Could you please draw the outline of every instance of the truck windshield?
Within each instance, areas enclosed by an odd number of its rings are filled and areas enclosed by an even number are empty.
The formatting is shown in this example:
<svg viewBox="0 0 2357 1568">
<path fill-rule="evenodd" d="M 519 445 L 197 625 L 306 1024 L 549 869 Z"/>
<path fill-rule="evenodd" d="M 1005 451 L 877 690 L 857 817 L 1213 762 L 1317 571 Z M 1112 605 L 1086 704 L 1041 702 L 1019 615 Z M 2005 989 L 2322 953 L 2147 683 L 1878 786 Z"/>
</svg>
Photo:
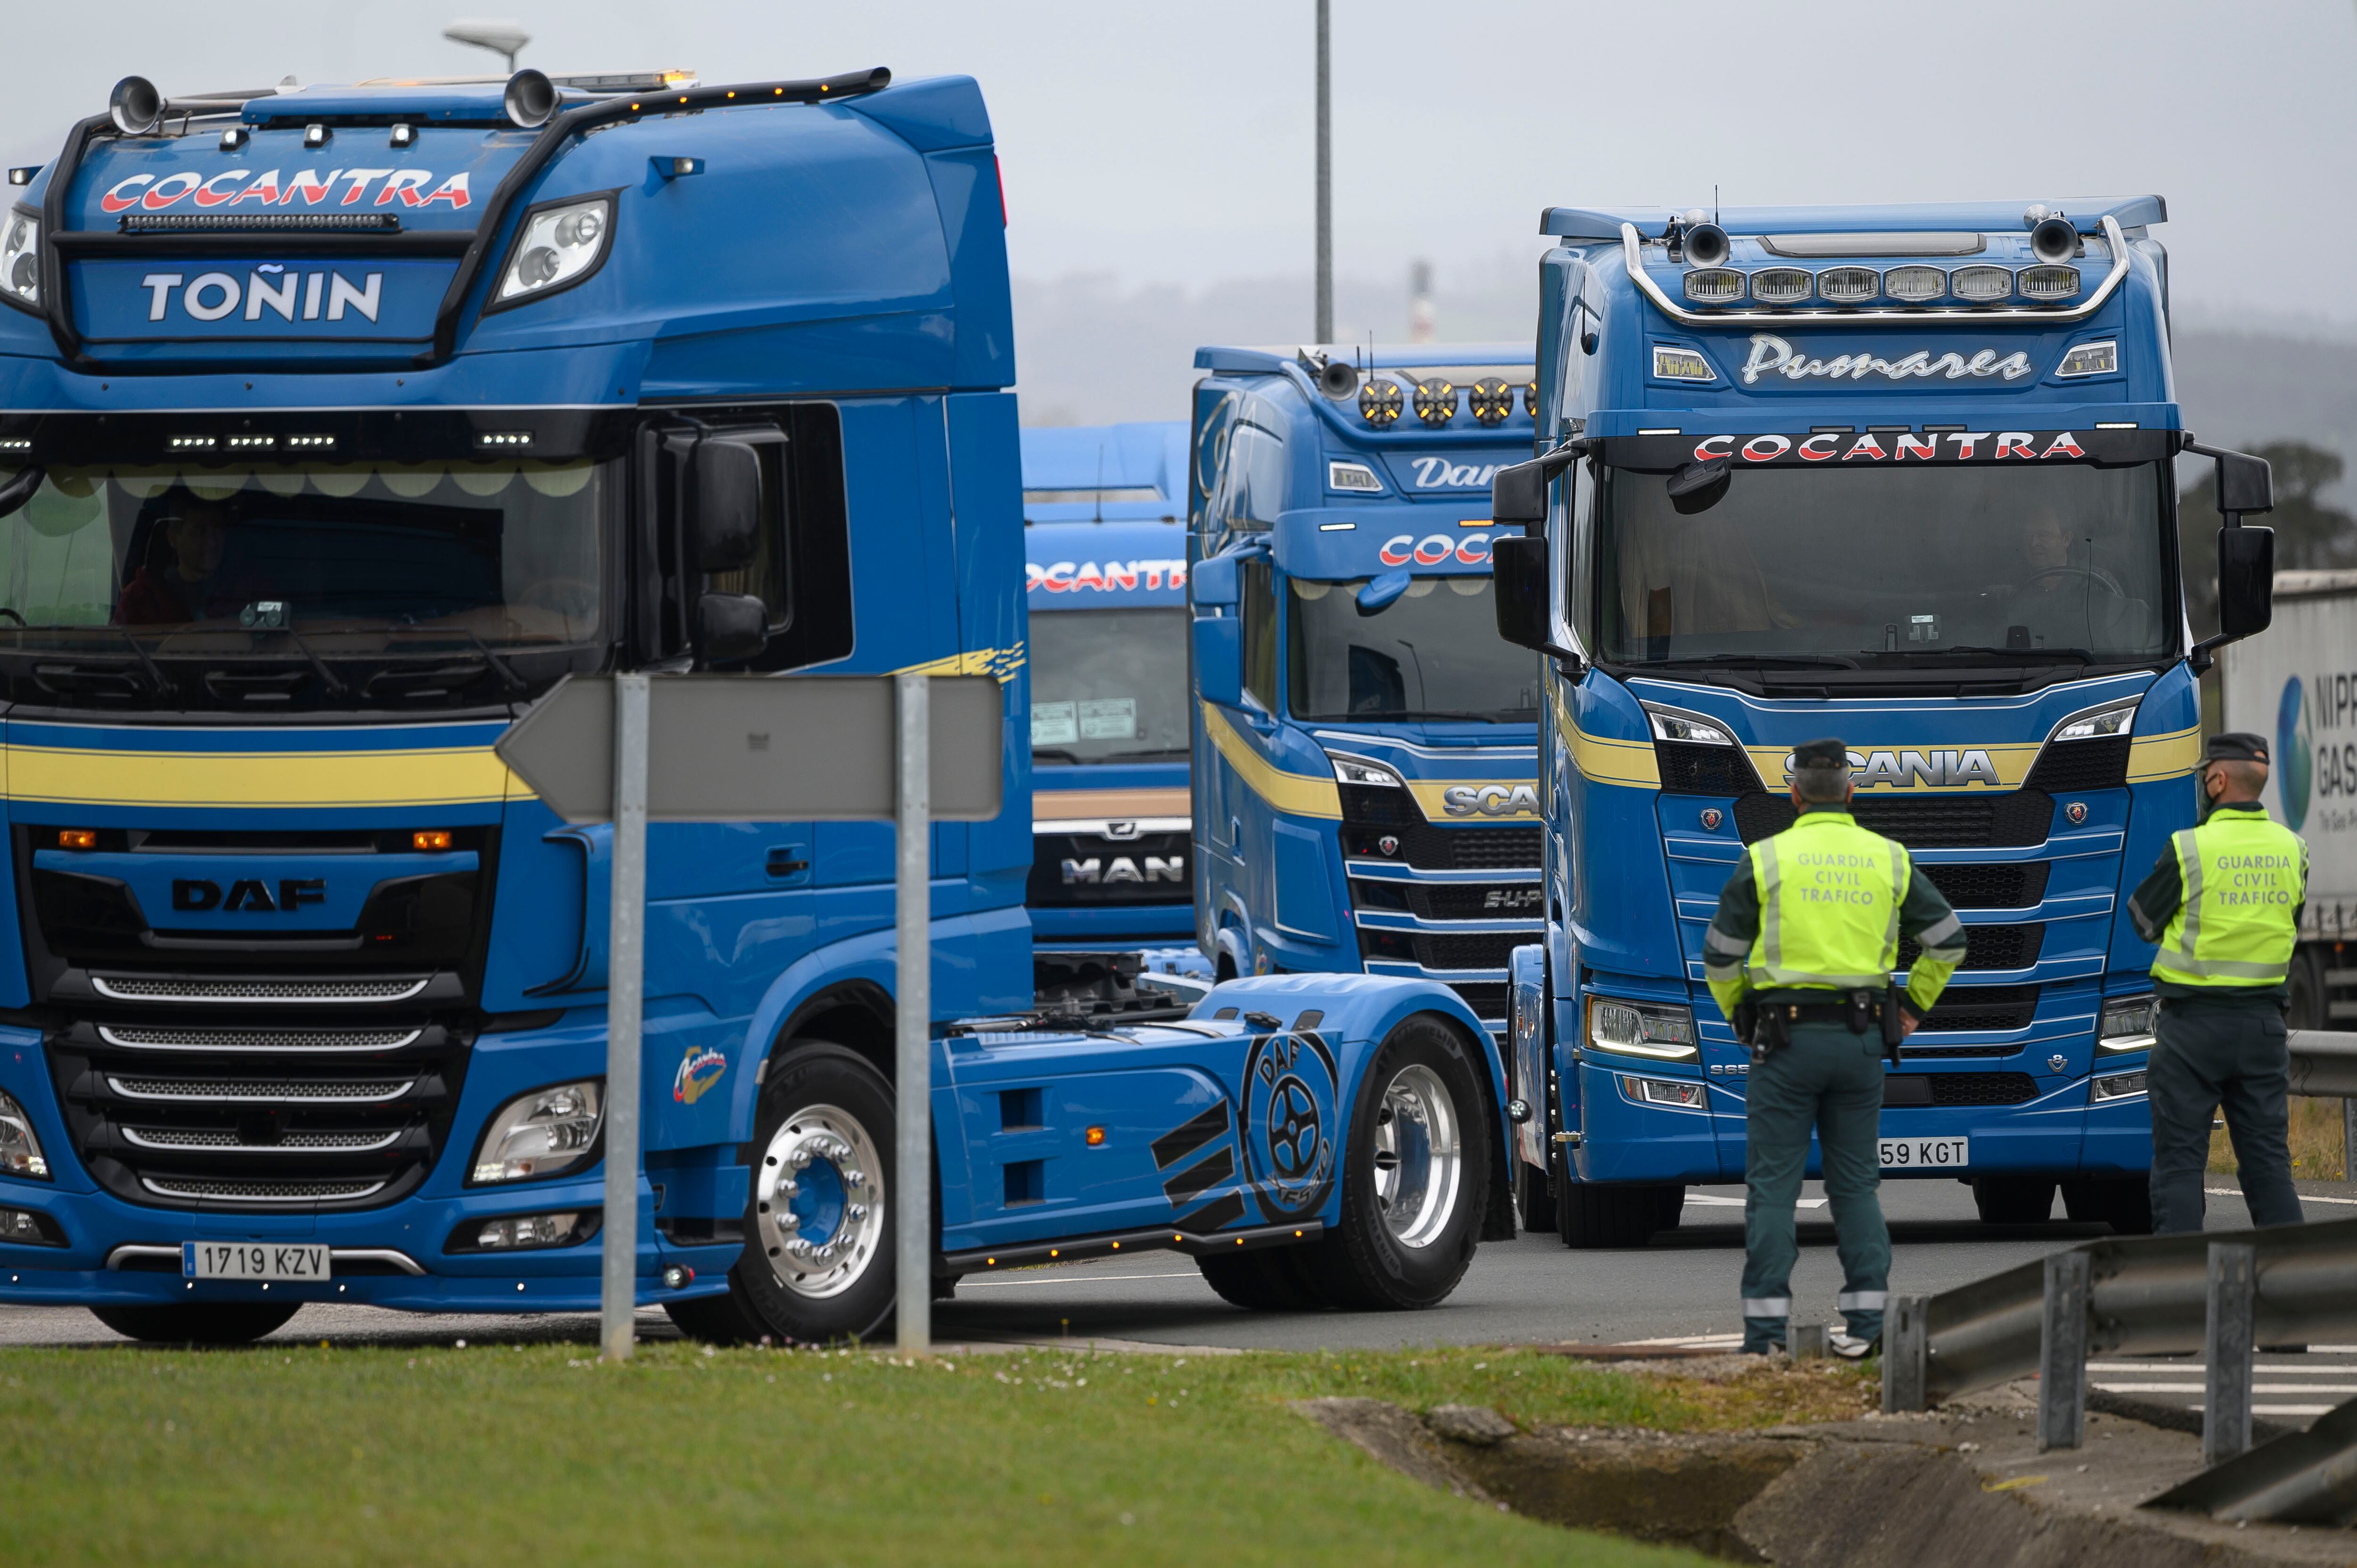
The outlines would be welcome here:
<svg viewBox="0 0 2357 1568">
<path fill-rule="evenodd" d="M 291 631 L 329 659 L 446 640 L 462 647 L 544 647 L 587 642 L 599 635 L 602 605 L 599 509 L 609 478 L 605 465 L 513 462 L 321 465 L 245 469 L 98 467 L 52 469 L 30 500 L 0 521 L 0 626 L 20 646 L 121 647 L 128 631 L 154 656 L 212 658 L 284 643 Z"/>
<path fill-rule="evenodd" d="M 1418 576 L 1403 596 L 1372 616 L 1361 616 L 1355 599 L 1365 580 L 1339 582 L 1291 579 L 1288 623 L 1289 703 L 1296 718 L 1333 720 L 1437 719 L 1502 723 L 1535 721 L 1539 671 L 1531 654 L 1499 639 L 1489 576 Z"/>
<path fill-rule="evenodd" d="M 2018 665 L 2030 662 L 2141 662 L 2163 657 L 2173 645 L 2174 621 L 2163 550 L 2164 483 L 2156 464 L 2114 468 L 2059 465 L 2031 468 L 1954 467 L 1842 472 L 1780 467 L 1737 472 L 1716 504 L 1683 514 L 1667 493 L 1669 475 L 1604 469 L 1595 513 L 1596 650 L 1608 663 L 1640 664 Z"/>
<path fill-rule="evenodd" d="M 1188 611 L 1180 607 L 1062 611 L 1032 615 L 1029 620 L 1031 685 L 1030 730 L 1034 757 L 1050 763 L 1084 764 L 1184 760 L 1189 755 L 1188 675 Z"/>
</svg>

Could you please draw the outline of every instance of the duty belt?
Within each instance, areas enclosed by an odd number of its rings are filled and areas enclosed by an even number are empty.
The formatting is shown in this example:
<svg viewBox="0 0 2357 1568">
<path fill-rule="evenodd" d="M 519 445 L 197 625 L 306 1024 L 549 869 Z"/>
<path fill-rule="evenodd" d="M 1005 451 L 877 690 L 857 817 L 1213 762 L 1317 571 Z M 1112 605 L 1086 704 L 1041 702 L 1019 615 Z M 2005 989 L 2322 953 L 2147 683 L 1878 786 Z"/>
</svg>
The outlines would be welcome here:
<svg viewBox="0 0 2357 1568">
<path fill-rule="evenodd" d="M 1762 1006 L 1762 1013 L 1779 1015 L 1790 1023 L 1815 1023 L 1835 1024 L 1847 1027 L 1853 1016 L 1853 1009 L 1848 1002 L 1835 1004 L 1769 1004 Z M 1865 1015 L 1867 1021 L 1879 1021 L 1882 1012 L 1882 1003 L 1875 1002 L 1867 1004 Z"/>
</svg>

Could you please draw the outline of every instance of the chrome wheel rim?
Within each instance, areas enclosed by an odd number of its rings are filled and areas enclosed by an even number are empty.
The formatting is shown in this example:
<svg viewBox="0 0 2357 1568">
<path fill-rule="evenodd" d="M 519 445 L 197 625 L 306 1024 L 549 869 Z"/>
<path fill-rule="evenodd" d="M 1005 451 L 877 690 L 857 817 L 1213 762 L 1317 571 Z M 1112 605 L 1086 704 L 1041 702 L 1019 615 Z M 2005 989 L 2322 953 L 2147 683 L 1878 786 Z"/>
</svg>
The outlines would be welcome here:
<svg viewBox="0 0 2357 1568">
<path fill-rule="evenodd" d="M 800 1108 L 772 1134 L 755 1176 L 758 1237 L 778 1283 L 795 1294 L 810 1298 L 829 1298 L 848 1290 L 865 1275 L 881 1250 L 887 1216 L 885 1187 L 877 1147 L 860 1121 L 839 1107 L 821 1104 Z"/>
<path fill-rule="evenodd" d="M 1420 1064 L 1404 1068 L 1386 1088 L 1376 1118 L 1373 1182 L 1378 1208 L 1392 1239 L 1405 1248 L 1422 1248 L 1437 1240 L 1454 1215 L 1465 1165 L 1460 1121 L 1452 1097 L 1436 1073 Z"/>
</svg>

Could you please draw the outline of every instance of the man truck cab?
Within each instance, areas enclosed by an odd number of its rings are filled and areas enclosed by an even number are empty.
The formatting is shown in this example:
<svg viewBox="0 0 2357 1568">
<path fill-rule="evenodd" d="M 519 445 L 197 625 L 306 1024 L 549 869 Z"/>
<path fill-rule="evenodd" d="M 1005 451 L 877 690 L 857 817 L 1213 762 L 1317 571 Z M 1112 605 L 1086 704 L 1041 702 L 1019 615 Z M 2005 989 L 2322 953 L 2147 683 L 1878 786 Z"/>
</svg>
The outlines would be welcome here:
<svg viewBox="0 0 2357 1568">
<path fill-rule="evenodd" d="M 1178 421 L 1091 427 L 1032 427 L 1021 433 L 1029 645 L 1034 860 L 1027 888 L 1040 996 L 1092 1015 L 1171 1001 L 1168 993 L 1137 995 L 1135 976 L 1148 968 L 1209 975 L 1194 948 L 1189 834 L 1185 517 L 1186 424 Z"/>
<path fill-rule="evenodd" d="M 1200 350 L 1192 435 L 1196 904 L 1199 940 L 1222 974 L 1346 971 L 1433 977 L 1453 986 L 1482 1019 L 1502 1029 L 1510 950 L 1537 938 L 1541 891 L 1534 746 L 1540 692 L 1535 660 L 1496 640 L 1490 572 L 1489 484 L 1495 471 L 1532 450 L 1534 382 L 1526 347 L 1501 346 Z"/>
</svg>

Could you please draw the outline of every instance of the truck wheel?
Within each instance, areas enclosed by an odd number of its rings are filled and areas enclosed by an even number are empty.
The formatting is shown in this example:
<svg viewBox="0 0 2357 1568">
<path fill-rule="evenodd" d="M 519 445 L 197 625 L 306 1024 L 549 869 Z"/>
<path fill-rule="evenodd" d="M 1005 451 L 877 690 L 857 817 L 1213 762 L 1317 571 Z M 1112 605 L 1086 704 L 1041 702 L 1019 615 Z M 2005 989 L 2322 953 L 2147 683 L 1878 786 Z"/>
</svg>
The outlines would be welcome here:
<svg viewBox="0 0 2357 1568">
<path fill-rule="evenodd" d="M 1301 1254 L 1309 1249 L 1289 1246 L 1203 1255 L 1196 1261 L 1205 1280 L 1223 1300 L 1248 1310 L 1294 1312 L 1324 1310 L 1333 1305 L 1305 1268 Z"/>
<path fill-rule="evenodd" d="M 2304 946 L 2295 949 L 2288 965 L 2287 983 L 2289 1003 L 2284 1015 L 2287 1027 L 2297 1029 L 2320 1029 L 2327 1026 L 2327 993 L 2315 951 Z"/>
<path fill-rule="evenodd" d="M 1446 1300 L 1472 1260 L 1485 1208 L 1491 1167 L 1480 1106 L 1490 1080 L 1457 1032 L 1430 1016 L 1414 1016 L 1395 1027 L 1369 1063 L 1351 1120 L 1341 1174 L 1340 1218 L 1335 1228 L 1305 1251 L 1308 1276 L 1336 1305 L 1371 1310 L 1422 1309 Z"/>
<path fill-rule="evenodd" d="M 2050 1217 L 2057 1184 L 2053 1178 L 2027 1176 L 1985 1176 L 1973 1177 L 1972 1188 L 1979 1217 L 1984 1223 L 2002 1225 L 2045 1224 Z"/>
<path fill-rule="evenodd" d="M 751 1146 L 755 1152 L 743 1254 L 730 1272 L 729 1301 L 751 1328 L 783 1344 L 866 1338 L 883 1329 L 896 1305 L 889 1197 L 893 1182 L 893 1090 L 868 1062 L 845 1047 L 805 1040 L 772 1060 L 762 1088 Z M 697 1323 L 731 1326 L 716 1308 L 691 1315 Z"/>
<path fill-rule="evenodd" d="M 1518 1204 L 1523 1230 L 1534 1232 L 1549 1232 L 1556 1230 L 1556 1203 L 1548 1172 L 1530 1165 L 1517 1158 Z"/>
<path fill-rule="evenodd" d="M 2063 1181 L 2060 1186 L 2067 1216 L 2075 1222 L 2106 1222 L 2120 1235 L 2149 1235 L 2153 1229 L 2148 1176 L 2136 1176 L 2117 1177 L 2087 1177 Z"/>
<path fill-rule="evenodd" d="M 1577 1250 L 1642 1248 L 1663 1224 L 1663 1187 L 1656 1184 L 1595 1184 L 1569 1181 L 1557 1195 L 1558 1235 L 1566 1246 Z"/>
<path fill-rule="evenodd" d="M 764 1333 L 738 1306 L 733 1283 L 729 1293 L 663 1304 L 667 1316 L 685 1337 L 704 1342 L 723 1345 L 748 1344 L 760 1338 Z"/>
<path fill-rule="evenodd" d="M 130 1338 L 156 1343 L 224 1346 L 248 1343 L 264 1337 L 294 1318 L 300 1304 L 206 1303 L 148 1306 L 94 1306 L 89 1309 L 104 1326 Z"/>
</svg>

